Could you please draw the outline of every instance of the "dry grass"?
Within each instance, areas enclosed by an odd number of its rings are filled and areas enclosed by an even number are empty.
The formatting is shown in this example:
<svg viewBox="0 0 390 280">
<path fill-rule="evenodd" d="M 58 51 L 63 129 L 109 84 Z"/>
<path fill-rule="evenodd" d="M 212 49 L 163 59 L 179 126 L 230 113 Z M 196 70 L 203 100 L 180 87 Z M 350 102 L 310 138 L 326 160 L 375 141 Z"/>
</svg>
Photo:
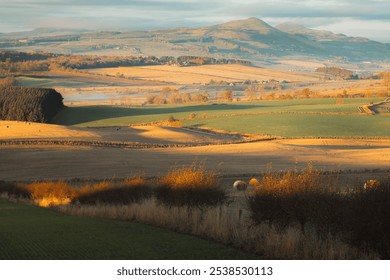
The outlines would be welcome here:
<svg viewBox="0 0 390 280">
<path fill-rule="evenodd" d="M 301 193 L 313 190 L 318 189 L 321 178 L 319 171 L 315 170 L 310 163 L 302 173 L 296 170 L 289 170 L 283 173 L 269 171 L 261 180 L 261 182 L 255 190 L 255 192 L 271 191 L 274 192 L 287 194 L 296 193 Z"/>
<path fill-rule="evenodd" d="M 216 187 L 218 184 L 218 177 L 216 173 L 205 169 L 204 165 L 194 164 L 188 167 L 176 168 L 171 169 L 167 174 L 159 179 L 158 182 L 159 185 L 168 185 L 174 189 L 187 188 L 203 188 L 207 189 Z"/>
</svg>

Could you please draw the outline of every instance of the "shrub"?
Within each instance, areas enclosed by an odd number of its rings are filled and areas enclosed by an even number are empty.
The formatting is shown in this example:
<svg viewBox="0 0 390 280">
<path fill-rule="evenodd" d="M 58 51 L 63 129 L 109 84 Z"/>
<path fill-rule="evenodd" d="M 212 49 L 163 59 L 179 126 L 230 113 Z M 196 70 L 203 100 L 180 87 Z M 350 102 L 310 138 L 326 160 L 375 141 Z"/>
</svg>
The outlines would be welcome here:
<svg viewBox="0 0 390 280">
<path fill-rule="evenodd" d="M 110 204 L 127 204 L 142 201 L 151 197 L 152 193 L 151 189 L 143 178 L 134 178 L 132 179 L 127 179 L 117 185 L 111 182 L 103 182 L 96 184 L 82 187 L 79 192 L 79 197 L 78 195 L 77 201 L 82 204 L 97 204 L 101 203 Z"/>
<path fill-rule="evenodd" d="M 189 119 L 192 120 L 196 118 L 197 114 L 195 113 L 190 113 L 189 115 Z"/>
<path fill-rule="evenodd" d="M 14 196 L 20 198 L 30 198 L 30 193 L 27 189 L 23 187 L 19 184 L 11 182 L 8 182 L 0 181 L 0 193 L 3 194 L 7 194 L 10 196 Z"/>
<path fill-rule="evenodd" d="M 295 223 L 300 224 L 302 231 L 308 223 L 315 225 L 319 231 L 324 233 L 341 230 L 338 221 L 342 215 L 340 208 L 345 198 L 330 190 L 329 186 L 323 186 L 321 174 L 309 165 L 307 169 L 302 172 L 293 171 L 289 171 L 282 173 L 269 173 L 264 176 L 252 195 L 248 199 L 249 206 L 252 220 L 258 224 L 265 222 L 276 225 L 282 228 Z"/>
<path fill-rule="evenodd" d="M 360 189 L 351 195 L 346 214 L 345 221 L 347 228 L 349 241 L 355 245 L 361 247 L 368 247 L 377 251 L 383 259 L 390 259 L 390 179 L 381 181 L 379 187 L 373 188 Z"/>
<path fill-rule="evenodd" d="M 179 121 L 173 117 L 175 116 L 170 115 L 172 116 L 169 116 L 168 121 L 169 122 L 173 123 L 174 122 Z"/>
<path fill-rule="evenodd" d="M 26 185 L 26 189 L 31 195 L 31 197 L 35 203 L 43 207 L 48 207 L 57 205 L 68 204 L 77 196 L 77 192 L 75 188 L 71 187 L 68 183 L 61 181 L 57 182 L 36 182 Z"/>
<path fill-rule="evenodd" d="M 166 175 L 160 178 L 154 192 L 157 200 L 164 204 L 171 206 L 205 207 L 206 206 L 217 205 L 224 202 L 227 194 L 218 187 L 218 181 L 216 173 L 205 170 L 204 166 L 198 165 L 191 165 L 193 166 L 173 169 Z"/>
</svg>

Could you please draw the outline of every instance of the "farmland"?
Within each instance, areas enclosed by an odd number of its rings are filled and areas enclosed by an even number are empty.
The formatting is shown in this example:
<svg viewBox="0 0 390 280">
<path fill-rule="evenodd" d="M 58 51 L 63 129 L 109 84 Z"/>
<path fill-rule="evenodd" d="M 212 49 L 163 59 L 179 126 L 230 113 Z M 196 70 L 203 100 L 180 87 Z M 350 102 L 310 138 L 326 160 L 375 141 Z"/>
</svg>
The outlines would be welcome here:
<svg viewBox="0 0 390 280">
<path fill-rule="evenodd" d="M 119 73 L 131 78 L 156 81 L 162 81 L 179 85 L 194 84 L 204 84 L 210 82 L 210 80 L 234 82 L 249 80 L 268 80 L 272 79 L 292 81 L 298 81 L 309 82 L 318 81 L 322 74 L 314 73 L 297 73 L 285 71 L 268 69 L 257 67 L 253 67 L 238 65 L 206 65 L 204 66 L 188 67 L 166 66 L 151 66 L 129 67 L 107 68 L 88 70 L 89 73 L 98 74 L 111 75 L 115 73 Z"/>
<path fill-rule="evenodd" d="M 378 81 L 371 80 L 343 81 L 324 81 L 322 74 L 290 72 L 238 65 L 208 65 L 192 67 L 152 66 L 108 68 L 66 72 L 56 71 L 17 76 L 16 80 L 26 86 L 53 87 L 63 94 L 66 107 L 58 113 L 50 124 L 0 120 L 0 181 L 27 184 L 34 182 L 38 185 L 72 182 L 77 188 L 84 184 L 117 184 L 131 177 L 144 178 L 155 187 L 161 184 L 161 176 L 181 167 L 200 164 L 205 171 L 215 173 L 218 180 L 210 184 L 227 193 L 229 203 L 210 207 L 190 208 L 178 200 L 172 200 L 160 194 L 166 200 L 162 204 L 152 200 L 140 205 L 101 204 L 80 206 L 77 201 L 56 209 L 71 216 L 65 216 L 53 211 L 1 200 L 2 213 L 7 240 L 12 236 L 15 242 L 0 245 L 3 253 L 0 258 L 24 258 L 28 259 L 51 258 L 67 259 L 78 258 L 184 259 L 182 245 L 190 250 L 193 258 L 253 258 L 252 254 L 246 254 L 205 241 L 187 240 L 187 236 L 133 223 L 100 219 L 105 218 L 131 220 L 160 226 L 247 249 L 248 232 L 252 235 L 250 252 L 275 258 L 378 258 L 375 252 L 358 251 L 335 238 L 328 240 L 292 225 L 285 231 L 261 223 L 255 231 L 250 224 L 246 198 L 251 192 L 235 193 L 231 183 L 238 179 L 249 181 L 252 177 L 260 178 L 271 169 L 280 172 L 293 169 L 300 170 L 309 164 L 320 170 L 322 181 L 332 181 L 328 188 L 353 189 L 359 189 L 367 180 L 387 178 L 390 164 L 390 122 L 385 87 Z M 148 103 L 149 96 L 166 97 L 170 94 L 186 94 L 190 96 L 198 93 L 207 95 L 209 99 L 201 103 L 191 99 L 167 104 Z M 252 100 L 246 93 L 252 82 L 260 85 L 264 81 L 264 92 Z M 72 247 L 83 242 L 81 231 L 93 234 L 83 251 Z M 167 239 L 178 240 L 177 247 L 166 249 Z M 231 90 L 234 97 L 226 100 L 219 94 Z M 230 227 L 245 224 L 244 231 L 238 232 Z M 141 246 L 135 246 L 127 236 L 133 236 Z M 156 253 L 150 246 L 161 248 L 164 254 Z M 125 246 L 112 252 L 107 248 L 117 248 L 119 243 Z M 29 237 L 22 233 L 21 227 L 28 229 Z M 74 217 L 75 215 L 95 216 L 99 218 Z M 61 243 L 54 240 L 61 231 Z M 165 203 L 176 201 L 174 207 Z M 198 248 L 188 247 L 187 241 Z M 214 253 L 205 257 L 209 249 Z M 31 229 L 33 223 L 40 227 Z M 154 243 L 149 241 L 158 235 Z M 109 240 L 102 243 L 103 236 Z M 17 218 L 10 222 L 11 215 Z M 48 243 L 41 242 L 44 237 Z"/>
<path fill-rule="evenodd" d="M 360 112 L 358 106 L 384 101 L 387 90 L 380 80 L 324 80 L 324 74 L 311 72 L 294 72 L 239 65 L 207 65 L 187 67 L 161 65 L 91 69 L 79 71 L 60 71 L 38 72 L 16 78 L 26 86 L 53 87 L 63 94 L 66 107 L 56 116 L 51 125 L 45 125 L 2 122 L 0 128 L 0 140 L 5 141 L 0 152 L 3 158 L 8 158 L 0 165 L 1 179 L 12 180 L 71 178 L 77 177 L 101 179 L 140 173 L 155 176 L 175 165 L 190 164 L 196 160 L 204 161 L 206 166 L 221 172 L 224 176 L 257 172 L 269 164 L 285 169 L 297 163 L 304 164 L 311 161 L 328 170 L 360 170 L 370 168 L 385 168 L 389 167 L 388 144 L 390 122 L 385 103 L 377 107 L 378 114 L 371 115 Z M 206 91 L 210 93 L 209 102 L 193 102 L 177 104 L 145 104 L 148 95 L 161 95 L 165 88 L 192 95 Z M 247 81 L 266 82 L 262 100 L 250 101 L 244 94 Z M 268 95 L 277 90 L 275 97 L 288 94 L 292 97 L 306 88 L 310 98 L 296 97 L 288 100 L 268 100 Z M 232 90 L 234 94 L 234 102 L 218 99 L 218 92 Z M 269 80 L 277 81 L 278 89 L 267 88 Z M 175 128 L 169 121 L 175 119 Z M 41 168 L 46 169 L 44 173 L 37 171 Z M 257 142 L 265 139 L 278 140 Z M 355 96 L 367 96 L 362 99 Z"/>
<path fill-rule="evenodd" d="M 135 108 L 90 106 L 86 107 L 73 107 L 67 108 L 60 113 L 55 120 L 57 124 L 87 127 L 124 126 L 166 120 L 171 116 L 182 121 L 185 126 L 192 126 L 234 132 L 269 135 L 285 137 L 390 137 L 388 128 L 390 121 L 388 117 L 379 115 L 371 116 L 359 113 L 357 109 L 359 105 L 377 101 L 382 99 L 376 98 L 370 99 L 344 99 L 342 104 L 337 104 L 337 99 L 311 99 L 232 103 L 228 104 L 200 105 L 135 107 Z M 193 120 L 188 119 L 191 113 L 197 115 Z M 240 125 L 245 122 L 245 126 Z"/>
<path fill-rule="evenodd" d="M 52 87 L 63 94 L 65 104 L 70 106 L 103 105 L 138 106 L 146 103 L 148 97 L 153 95 L 160 96 L 166 88 L 181 94 L 207 94 L 209 102 L 221 102 L 220 96 L 223 92 L 232 90 L 234 100 L 260 99 L 274 99 L 283 96 L 287 98 L 302 98 L 302 91 L 306 90 L 311 98 L 334 97 L 342 96 L 347 97 L 386 97 L 387 89 L 380 81 L 368 79 L 354 80 L 341 80 L 318 73 L 309 71 L 305 72 L 278 70 L 251 66 L 235 65 L 207 65 L 184 67 L 165 65 L 157 66 L 142 66 L 88 69 L 80 69 L 73 71 L 29 72 L 25 75 L 21 75 L 15 78 L 24 86 L 45 87 Z M 247 89 L 251 92 L 250 96 L 246 93 Z"/>
</svg>

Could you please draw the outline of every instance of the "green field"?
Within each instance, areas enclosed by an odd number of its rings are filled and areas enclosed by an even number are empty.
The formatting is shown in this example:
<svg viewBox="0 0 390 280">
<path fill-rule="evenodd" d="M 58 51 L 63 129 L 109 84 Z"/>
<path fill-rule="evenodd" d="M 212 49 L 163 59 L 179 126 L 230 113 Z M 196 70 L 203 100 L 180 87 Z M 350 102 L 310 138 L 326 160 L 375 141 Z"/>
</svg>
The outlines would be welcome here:
<svg viewBox="0 0 390 280">
<path fill-rule="evenodd" d="M 123 126 L 139 123 L 166 120 L 171 116 L 183 120 L 184 125 L 189 126 L 205 127 L 235 132 L 273 135 L 287 137 L 390 137 L 390 116 L 358 114 L 357 106 L 381 100 L 377 98 L 369 99 L 344 99 L 342 104 L 337 104 L 337 99 L 312 99 L 267 101 L 198 105 L 180 105 L 152 106 L 129 108 L 106 106 L 71 107 L 65 109 L 55 118 L 54 123 L 66 125 L 74 125 L 84 127 Z M 198 116 L 193 120 L 188 119 L 190 113 L 194 113 Z"/>
<path fill-rule="evenodd" d="M 242 116 L 234 117 L 229 117 L 189 121 L 184 122 L 187 125 L 194 125 L 204 127 L 216 128 L 229 131 L 270 135 L 286 137 L 346 137 L 390 137 L 390 117 L 350 115 L 335 115 L 275 114 L 267 115 Z"/>
<path fill-rule="evenodd" d="M 68 216 L 49 209 L 15 203 L 0 198 L 0 259 L 129 259 L 252 259 L 257 257 L 216 243 L 159 228 L 130 222 L 81 217 Z"/>
</svg>

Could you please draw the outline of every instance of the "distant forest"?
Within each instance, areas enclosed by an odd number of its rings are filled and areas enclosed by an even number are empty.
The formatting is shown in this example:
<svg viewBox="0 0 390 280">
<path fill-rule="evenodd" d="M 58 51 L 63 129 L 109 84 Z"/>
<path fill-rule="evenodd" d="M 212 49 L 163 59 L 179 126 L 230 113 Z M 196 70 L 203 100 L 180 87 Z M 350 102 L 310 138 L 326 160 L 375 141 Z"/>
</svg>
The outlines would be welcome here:
<svg viewBox="0 0 390 280">
<path fill-rule="evenodd" d="M 188 56 L 173 57 L 171 56 L 164 56 L 159 58 L 154 56 L 105 56 L 83 55 L 62 55 L 38 52 L 32 52 L 28 53 L 20 52 L 0 51 L 0 76 L 5 76 L 19 72 L 30 71 L 70 70 L 81 69 L 100 68 L 124 66 L 164 65 L 169 65 L 188 66 L 195 65 L 218 64 L 234 64 L 251 65 L 250 61 L 246 61 L 235 59 L 217 59 L 208 57 Z"/>
<path fill-rule="evenodd" d="M 63 108 L 63 98 L 60 93 L 59 93 L 53 89 L 39 88 L 13 87 L 0 87 L 0 120 L 9 120 L 22 121 L 48 123 L 57 114 L 59 110 Z"/>
</svg>

